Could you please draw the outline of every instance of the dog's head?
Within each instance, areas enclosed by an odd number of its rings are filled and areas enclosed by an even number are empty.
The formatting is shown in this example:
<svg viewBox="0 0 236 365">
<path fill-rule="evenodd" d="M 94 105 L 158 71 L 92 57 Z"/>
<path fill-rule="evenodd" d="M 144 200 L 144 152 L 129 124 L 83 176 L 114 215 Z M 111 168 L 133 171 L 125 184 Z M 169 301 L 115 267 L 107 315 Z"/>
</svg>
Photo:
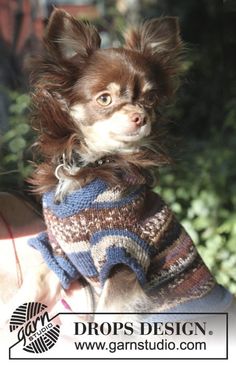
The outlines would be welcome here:
<svg viewBox="0 0 236 365">
<path fill-rule="evenodd" d="M 72 150 L 78 154 L 85 165 L 97 159 L 110 154 L 137 152 L 144 146 L 148 146 L 148 139 L 152 138 L 158 122 L 157 111 L 158 107 L 174 93 L 175 83 L 179 68 L 179 57 L 181 46 L 177 19 L 170 17 L 154 19 L 146 22 L 138 28 L 130 29 L 125 35 L 125 42 L 123 48 L 100 49 L 101 41 L 97 30 L 87 22 L 78 21 L 62 10 L 54 10 L 47 27 L 44 42 L 44 53 L 34 73 L 36 78 L 34 100 L 35 110 L 34 117 L 36 121 L 40 119 L 40 138 L 41 150 L 51 161 L 59 158 L 64 154 L 69 157 Z"/>
</svg>

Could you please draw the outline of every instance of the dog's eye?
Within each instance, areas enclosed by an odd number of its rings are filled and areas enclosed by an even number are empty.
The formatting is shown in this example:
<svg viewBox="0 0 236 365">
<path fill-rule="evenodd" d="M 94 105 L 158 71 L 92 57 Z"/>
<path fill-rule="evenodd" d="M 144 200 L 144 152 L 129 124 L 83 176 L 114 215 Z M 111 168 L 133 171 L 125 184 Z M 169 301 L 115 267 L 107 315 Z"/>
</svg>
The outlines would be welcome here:
<svg viewBox="0 0 236 365">
<path fill-rule="evenodd" d="M 112 98 L 110 94 L 106 93 L 105 93 L 101 95 L 96 99 L 96 100 L 99 105 L 103 106 L 107 106 L 111 104 L 112 100 Z"/>
<path fill-rule="evenodd" d="M 156 102 L 158 98 L 157 96 L 157 92 L 158 91 L 154 90 L 152 91 L 151 91 L 146 94 L 145 95 L 144 97 L 146 104 L 151 106 L 152 105 L 156 103 L 154 102 Z"/>
</svg>

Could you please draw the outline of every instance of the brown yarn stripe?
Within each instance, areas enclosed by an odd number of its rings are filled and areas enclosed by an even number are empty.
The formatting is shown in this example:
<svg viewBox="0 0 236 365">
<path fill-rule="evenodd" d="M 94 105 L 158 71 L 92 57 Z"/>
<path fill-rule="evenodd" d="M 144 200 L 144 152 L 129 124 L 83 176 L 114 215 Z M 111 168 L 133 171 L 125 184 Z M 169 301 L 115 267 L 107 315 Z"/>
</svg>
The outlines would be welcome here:
<svg viewBox="0 0 236 365">
<path fill-rule="evenodd" d="M 71 217 L 63 218 L 57 218 L 50 209 L 45 209 L 44 214 L 52 246 L 55 253 L 63 255 L 63 249 L 65 253 L 88 251 L 94 254 L 93 258 L 96 269 L 100 269 L 105 263 L 107 259 L 107 251 L 109 247 L 123 248 L 131 257 L 135 257 L 147 274 L 147 284 L 144 289 L 156 301 L 158 310 L 163 310 L 192 299 L 202 297 L 208 293 L 216 283 L 200 257 L 191 239 L 176 219 L 172 212 L 157 194 L 147 191 L 138 196 L 130 203 L 120 207 L 98 208 L 99 204 L 93 208 L 88 208 Z M 116 245 L 119 235 L 115 236 L 113 232 L 109 237 L 109 233 L 92 249 L 90 243 L 94 233 L 109 229 L 113 230 L 117 229 L 133 233 L 146 242 L 149 249 L 141 249 L 128 235 Z M 113 201 L 118 199 L 117 189 L 97 197 L 97 201 L 103 201 L 107 199 Z M 98 275 L 88 279 L 89 283 L 97 287 L 99 283 Z M 119 192 L 122 196 L 122 186 Z M 61 241 L 62 250 L 59 246 Z"/>
</svg>

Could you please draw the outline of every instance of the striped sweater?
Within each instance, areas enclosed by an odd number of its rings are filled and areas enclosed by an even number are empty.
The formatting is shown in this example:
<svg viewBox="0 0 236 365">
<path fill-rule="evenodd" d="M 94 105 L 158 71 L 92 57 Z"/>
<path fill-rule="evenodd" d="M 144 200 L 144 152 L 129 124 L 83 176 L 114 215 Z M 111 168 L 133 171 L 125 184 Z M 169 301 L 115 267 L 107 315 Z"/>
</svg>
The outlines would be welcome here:
<svg viewBox="0 0 236 365">
<path fill-rule="evenodd" d="M 189 236 L 178 222 L 172 212 L 157 194 L 153 193 L 146 185 L 140 185 L 128 190 L 121 186 L 110 188 L 104 181 L 97 179 L 68 195 L 60 204 L 55 204 L 55 192 L 53 191 L 43 194 L 43 208 L 47 231 L 41 233 L 35 238 L 30 240 L 30 245 L 40 250 L 49 267 L 57 274 L 64 288 L 68 288 L 71 282 L 82 276 L 88 279 L 90 283 L 102 287 L 112 267 L 122 262 L 132 268 L 146 293 L 156 301 L 159 311 L 165 311 L 188 302 L 207 297 L 216 290 L 218 286 L 197 252 Z"/>
</svg>

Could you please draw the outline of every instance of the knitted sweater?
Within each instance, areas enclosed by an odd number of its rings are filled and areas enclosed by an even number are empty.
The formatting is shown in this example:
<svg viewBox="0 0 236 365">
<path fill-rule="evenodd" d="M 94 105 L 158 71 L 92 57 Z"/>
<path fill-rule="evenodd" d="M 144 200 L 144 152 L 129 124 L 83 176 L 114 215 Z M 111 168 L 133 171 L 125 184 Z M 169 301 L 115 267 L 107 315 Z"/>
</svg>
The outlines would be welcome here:
<svg viewBox="0 0 236 365">
<path fill-rule="evenodd" d="M 30 240 L 30 245 L 40 250 L 49 267 L 57 274 L 64 288 L 68 288 L 71 282 L 82 276 L 86 278 L 94 285 L 98 285 L 102 287 L 112 267 L 117 264 L 123 263 L 129 266 L 136 274 L 137 278 L 147 294 L 155 300 L 160 311 L 166 310 L 187 302 L 202 298 L 215 290 L 217 285 L 211 274 L 198 254 L 189 236 L 178 222 L 172 212 L 157 194 L 153 193 L 146 185 L 136 186 L 129 190 L 125 190 L 121 185 L 111 189 L 103 180 L 96 179 L 87 185 L 67 195 L 63 202 L 58 204 L 54 203 L 55 194 L 54 190 L 43 195 L 43 208 L 47 231 L 41 233 L 35 238 Z"/>
</svg>

